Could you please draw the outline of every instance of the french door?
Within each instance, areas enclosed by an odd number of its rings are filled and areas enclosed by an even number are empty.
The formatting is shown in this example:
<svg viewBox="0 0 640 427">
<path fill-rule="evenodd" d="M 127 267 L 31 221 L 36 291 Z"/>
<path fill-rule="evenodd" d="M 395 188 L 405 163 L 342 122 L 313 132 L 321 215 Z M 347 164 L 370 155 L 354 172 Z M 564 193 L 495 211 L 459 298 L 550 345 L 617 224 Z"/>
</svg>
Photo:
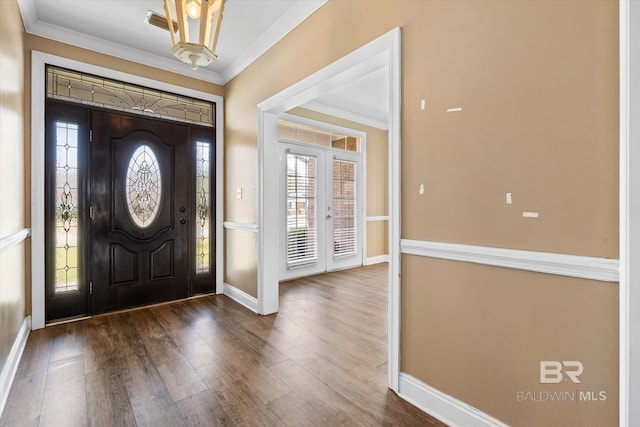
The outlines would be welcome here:
<svg viewBox="0 0 640 427">
<path fill-rule="evenodd" d="M 186 297 L 215 290 L 215 221 L 212 214 L 214 205 L 214 133 L 211 128 L 148 118 L 137 115 L 47 102 L 47 185 L 46 270 L 46 316 L 48 321 L 75 316 L 92 314 Z"/>
<path fill-rule="evenodd" d="M 283 251 L 280 272 L 281 281 L 335 270 L 355 267 L 362 264 L 362 241 L 363 223 L 361 153 L 343 151 L 302 144 L 280 143 L 281 154 L 280 161 L 282 221 L 281 244 Z"/>
</svg>

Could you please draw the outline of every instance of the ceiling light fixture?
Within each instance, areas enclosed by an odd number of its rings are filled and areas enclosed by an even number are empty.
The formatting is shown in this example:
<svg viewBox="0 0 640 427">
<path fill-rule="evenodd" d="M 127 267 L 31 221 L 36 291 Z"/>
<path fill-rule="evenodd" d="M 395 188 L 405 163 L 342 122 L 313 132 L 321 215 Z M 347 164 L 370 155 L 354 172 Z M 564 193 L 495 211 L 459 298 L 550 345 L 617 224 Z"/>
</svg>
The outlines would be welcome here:
<svg viewBox="0 0 640 427">
<path fill-rule="evenodd" d="M 206 66 L 216 58 L 215 50 L 220 28 L 225 0 L 164 0 L 164 4 L 168 29 L 171 34 L 173 45 L 171 52 L 182 61 L 190 65 L 194 71 L 200 66 Z M 197 35 L 192 41 L 193 35 Z M 172 20 L 175 15 L 176 21 Z"/>
</svg>

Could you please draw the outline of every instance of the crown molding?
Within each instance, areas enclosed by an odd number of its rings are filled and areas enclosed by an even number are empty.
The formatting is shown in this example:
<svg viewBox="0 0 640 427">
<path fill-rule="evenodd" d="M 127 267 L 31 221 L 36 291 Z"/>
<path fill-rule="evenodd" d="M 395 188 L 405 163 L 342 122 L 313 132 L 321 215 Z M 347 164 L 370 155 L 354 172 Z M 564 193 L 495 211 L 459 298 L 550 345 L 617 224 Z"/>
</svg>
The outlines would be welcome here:
<svg viewBox="0 0 640 427">
<path fill-rule="evenodd" d="M 17 0 L 26 32 L 35 35 L 115 57 L 161 69 L 192 78 L 220 85 L 224 85 L 238 74 L 292 30 L 325 3 L 328 0 L 315 0 L 299 2 L 270 27 L 262 36 L 253 43 L 231 64 L 220 73 L 201 68 L 195 71 L 187 65 L 172 59 L 162 57 L 66 29 L 61 27 L 43 22 L 38 19 L 34 0 Z"/>
<path fill-rule="evenodd" d="M 290 9 L 256 40 L 234 61 L 224 69 L 221 73 L 222 80 L 224 85 L 231 80 L 295 28 L 299 25 L 318 9 L 325 4 L 327 0 L 310 0 L 299 2 Z"/>
<path fill-rule="evenodd" d="M 118 58 L 172 72 L 178 74 L 220 85 L 224 84 L 219 74 L 205 69 L 193 70 L 187 65 L 171 59 L 164 58 L 118 44 L 76 32 L 54 25 L 40 21 L 37 17 L 34 0 L 18 0 L 18 2 L 26 32 L 35 35 Z"/>
<path fill-rule="evenodd" d="M 316 101 L 310 101 L 299 107 L 320 113 L 347 120 L 364 125 L 370 126 L 382 130 L 388 130 L 389 126 L 386 120 L 380 120 L 361 114 L 356 113 L 332 106 Z"/>
</svg>

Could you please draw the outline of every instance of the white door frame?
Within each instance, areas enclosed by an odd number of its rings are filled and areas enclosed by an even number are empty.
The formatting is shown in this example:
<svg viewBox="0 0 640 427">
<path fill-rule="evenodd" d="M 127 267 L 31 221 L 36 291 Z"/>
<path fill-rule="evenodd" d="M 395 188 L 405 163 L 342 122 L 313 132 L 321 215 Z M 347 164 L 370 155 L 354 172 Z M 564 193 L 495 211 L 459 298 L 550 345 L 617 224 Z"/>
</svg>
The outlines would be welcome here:
<svg viewBox="0 0 640 427">
<path fill-rule="evenodd" d="M 620 236 L 619 329 L 619 400 L 620 404 L 619 421 L 621 426 L 640 426 L 640 408 L 637 404 L 640 400 L 640 79 L 640 1 L 621 0 L 619 4 L 620 58 L 620 221 Z"/>
<path fill-rule="evenodd" d="M 277 120 L 279 115 L 347 82 L 367 74 L 370 70 L 370 60 L 381 54 L 387 54 L 389 66 L 389 185 L 389 284 L 388 302 L 389 306 L 388 345 L 389 387 L 397 393 L 400 367 L 400 191 L 401 64 L 400 28 L 396 28 L 266 100 L 258 104 L 258 161 L 259 183 L 258 218 L 258 314 L 270 314 L 278 311 L 278 281 L 280 261 L 278 244 L 279 240 L 279 220 L 278 191 L 278 165 L 277 134 Z"/>
<path fill-rule="evenodd" d="M 45 327 L 45 172 L 45 124 L 46 80 L 45 65 L 51 65 L 121 81 L 216 103 L 216 248 L 216 293 L 223 293 L 224 265 L 223 219 L 224 185 L 223 181 L 224 151 L 224 125 L 224 101 L 223 97 L 162 82 L 58 56 L 33 50 L 31 69 L 31 227 L 32 231 L 31 251 L 32 329 L 39 329 Z"/>
</svg>

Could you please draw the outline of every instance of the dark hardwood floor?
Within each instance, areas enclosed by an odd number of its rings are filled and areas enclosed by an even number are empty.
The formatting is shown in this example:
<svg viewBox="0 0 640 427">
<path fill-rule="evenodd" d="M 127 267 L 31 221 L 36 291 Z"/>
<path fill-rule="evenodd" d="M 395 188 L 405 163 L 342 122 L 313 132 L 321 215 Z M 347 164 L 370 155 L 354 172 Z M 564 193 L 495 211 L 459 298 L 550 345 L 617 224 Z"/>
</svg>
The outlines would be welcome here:
<svg viewBox="0 0 640 427">
<path fill-rule="evenodd" d="M 257 316 L 225 296 L 209 296 L 48 327 L 30 334 L 0 425 L 5 426 L 180 426 L 184 425 L 293 426 L 361 425 L 439 426 L 444 425 L 399 398 L 387 388 L 387 265 L 377 265 L 342 272 L 325 274 L 281 284 L 280 312 L 276 315 Z"/>
</svg>

